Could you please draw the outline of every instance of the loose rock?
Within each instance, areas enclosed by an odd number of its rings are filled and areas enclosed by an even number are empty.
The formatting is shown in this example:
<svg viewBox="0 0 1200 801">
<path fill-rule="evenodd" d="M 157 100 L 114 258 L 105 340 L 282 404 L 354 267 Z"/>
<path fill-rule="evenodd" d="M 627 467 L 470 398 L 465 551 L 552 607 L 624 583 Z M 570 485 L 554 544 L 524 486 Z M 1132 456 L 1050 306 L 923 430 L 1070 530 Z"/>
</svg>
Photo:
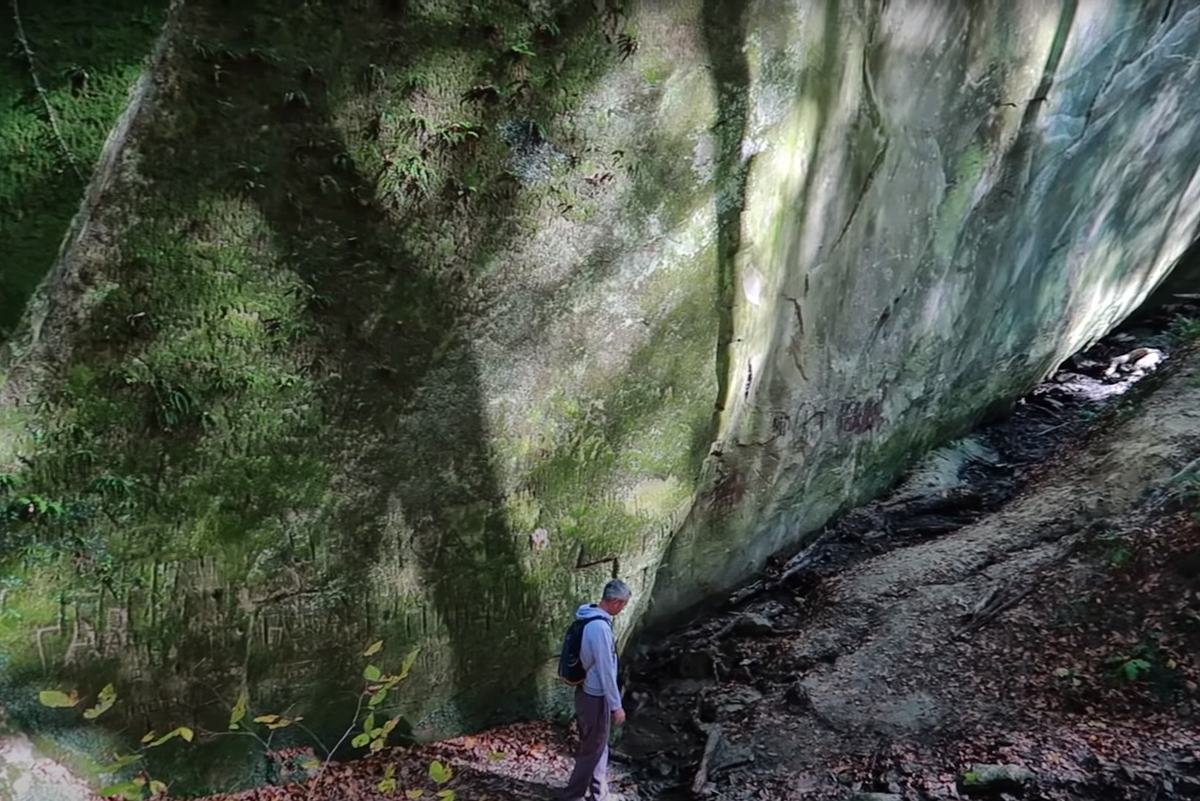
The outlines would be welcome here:
<svg viewBox="0 0 1200 801">
<path fill-rule="evenodd" d="M 976 764 L 959 778 L 960 788 L 965 791 L 976 790 L 984 790 L 997 793 L 1020 793 L 1035 777 L 1033 772 L 1027 768 L 1017 765 L 996 765 Z"/>
</svg>

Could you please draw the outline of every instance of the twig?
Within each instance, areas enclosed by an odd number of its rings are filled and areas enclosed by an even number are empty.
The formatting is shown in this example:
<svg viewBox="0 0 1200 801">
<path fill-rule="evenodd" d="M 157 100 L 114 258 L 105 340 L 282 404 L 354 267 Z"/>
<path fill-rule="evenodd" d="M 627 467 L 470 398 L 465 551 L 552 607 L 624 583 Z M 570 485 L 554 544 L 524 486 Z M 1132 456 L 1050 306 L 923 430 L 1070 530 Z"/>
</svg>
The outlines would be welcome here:
<svg viewBox="0 0 1200 801">
<path fill-rule="evenodd" d="M 327 759 L 323 761 L 319 770 L 313 778 L 314 786 L 316 781 L 322 776 L 333 756 L 358 724 L 364 700 L 366 699 L 368 693 L 364 692 L 359 695 L 355 711 L 350 725 L 336 742 L 332 748 L 326 750 L 327 755 Z M 317 745 L 322 745 L 319 741 Z"/>
<path fill-rule="evenodd" d="M 1031 583 L 1025 587 L 1011 592 L 994 588 L 968 616 L 972 619 L 956 633 L 955 639 L 962 639 L 978 631 L 997 618 L 1000 614 L 1014 606 L 1032 592 L 1037 583 Z"/>
<path fill-rule="evenodd" d="M 80 182 L 85 184 L 85 179 L 76 159 L 63 137 L 56 112 L 40 79 L 35 66 L 34 54 L 26 34 L 19 8 L 19 0 L 11 0 L 14 21 L 18 39 L 28 64 L 30 74 L 36 90 L 44 105 L 54 134 L 68 161 Z"/>
<path fill-rule="evenodd" d="M 1051 432 L 1055 431 L 1077 421 L 1073 420 L 1068 420 L 1062 423 L 1047 428 L 1039 432 L 1039 436 L 1043 436 Z"/>
<path fill-rule="evenodd" d="M 692 792 L 697 795 L 701 794 L 708 780 L 709 764 L 721 737 L 721 727 L 717 724 L 708 724 L 707 729 L 707 738 L 703 754 L 692 784 Z"/>
<path fill-rule="evenodd" d="M 1154 491 L 1146 505 L 1147 510 L 1152 510 L 1162 505 L 1179 494 L 1181 490 L 1177 485 L 1181 480 L 1200 471 L 1200 456 L 1190 462 L 1161 485 L 1158 489 Z"/>
</svg>

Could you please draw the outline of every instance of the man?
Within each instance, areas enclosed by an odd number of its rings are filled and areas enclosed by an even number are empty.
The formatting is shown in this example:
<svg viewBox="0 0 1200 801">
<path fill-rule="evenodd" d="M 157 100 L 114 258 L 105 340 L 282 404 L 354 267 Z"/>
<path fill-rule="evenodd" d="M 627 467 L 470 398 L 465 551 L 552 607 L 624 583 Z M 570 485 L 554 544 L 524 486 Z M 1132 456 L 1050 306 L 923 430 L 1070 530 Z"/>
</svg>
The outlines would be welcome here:
<svg viewBox="0 0 1200 801">
<path fill-rule="evenodd" d="M 573 772 L 561 796 L 564 801 L 582 801 L 587 798 L 603 801 L 607 798 L 608 748 L 611 724 L 623 725 L 625 717 L 617 681 L 618 663 L 612 620 L 623 611 L 631 597 L 631 590 L 624 582 L 614 579 L 606 584 L 600 604 L 585 604 L 577 610 L 577 620 L 597 620 L 584 626 L 579 659 L 586 671 L 586 679 L 575 690 L 575 710 L 580 739 Z"/>
</svg>

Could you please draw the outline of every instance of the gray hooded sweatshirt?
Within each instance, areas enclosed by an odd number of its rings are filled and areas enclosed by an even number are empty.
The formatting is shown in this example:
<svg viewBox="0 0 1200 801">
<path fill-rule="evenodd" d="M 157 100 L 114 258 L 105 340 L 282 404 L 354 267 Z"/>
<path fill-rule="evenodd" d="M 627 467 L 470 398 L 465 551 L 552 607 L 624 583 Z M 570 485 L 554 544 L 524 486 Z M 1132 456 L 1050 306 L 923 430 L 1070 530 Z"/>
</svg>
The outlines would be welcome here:
<svg viewBox="0 0 1200 801">
<path fill-rule="evenodd" d="M 580 620 L 598 618 L 608 622 L 591 624 L 584 627 L 581 648 L 581 663 L 587 672 L 583 687 L 584 692 L 592 696 L 605 698 L 610 714 L 623 708 L 617 681 L 618 662 L 611 615 L 592 603 L 579 606 L 576 618 Z"/>
</svg>

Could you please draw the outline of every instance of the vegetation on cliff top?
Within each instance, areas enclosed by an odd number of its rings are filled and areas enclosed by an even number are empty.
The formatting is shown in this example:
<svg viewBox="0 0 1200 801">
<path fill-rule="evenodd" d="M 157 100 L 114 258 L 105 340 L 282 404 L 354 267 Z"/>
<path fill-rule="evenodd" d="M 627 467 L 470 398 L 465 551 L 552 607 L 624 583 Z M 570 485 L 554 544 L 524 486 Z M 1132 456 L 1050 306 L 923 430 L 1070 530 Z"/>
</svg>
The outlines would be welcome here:
<svg viewBox="0 0 1200 801">
<path fill-rule="evenodd" d="M 168 0 L 119 0 L 106 4 L 102 15 L 86 0 L 9 4 L 0 15 L 0 39 L 10 48 L 0 65 L 0 252 L 4 258 L 0 276 L 0 343 L 11 335 L 29 297 L 51 266 L 110 129 L 128 100 L 128 95 L 163 21 Z"/>
</svg>

